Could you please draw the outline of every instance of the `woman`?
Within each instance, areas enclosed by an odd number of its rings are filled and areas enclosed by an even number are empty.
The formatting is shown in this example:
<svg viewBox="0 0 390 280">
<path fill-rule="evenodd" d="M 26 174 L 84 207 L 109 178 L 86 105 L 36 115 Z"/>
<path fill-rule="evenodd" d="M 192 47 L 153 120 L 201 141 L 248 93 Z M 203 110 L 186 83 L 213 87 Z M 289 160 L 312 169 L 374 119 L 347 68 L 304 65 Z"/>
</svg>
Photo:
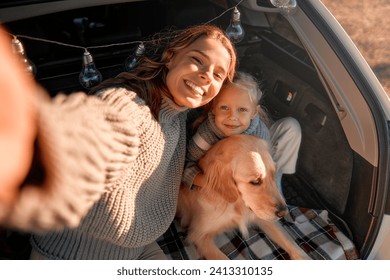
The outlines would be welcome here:
<svg viewBox="0 0 390 280">
<path fill-rule="evenodd" d="M 171 35 L 161 54 L 156 57 L 142 59 L 132 72 L 121 73 L 118 77 L 104 82 L 94 91 L 101 99 L 80 93 L 67 97 L 57 96 L 54 101 L 38 102 L 38 140 L 42 131 L 45 135 L 41 141 L 37 141 L 42 155 L 39 159 L 47 174 L 38 187 L 27 185 L 17 194 L 12 208 L 7 210 L 7 217 L 3 217 L 4 223 L 18 228 L 35 232 L 32 237 L 32 259 L 161 259 L 165 256 L 155 241 L 169 226 L 174 218 L 186 151 L 186 115 L 189 108 L 195 108 L 205 105 L 217 95 L 224 82 L 233 78 L 236 64 L 235 48 L 220 28 L 203 25 L 189 28 Z M 51 145 L 54 139 L 57 145 Z"/>
</svg>

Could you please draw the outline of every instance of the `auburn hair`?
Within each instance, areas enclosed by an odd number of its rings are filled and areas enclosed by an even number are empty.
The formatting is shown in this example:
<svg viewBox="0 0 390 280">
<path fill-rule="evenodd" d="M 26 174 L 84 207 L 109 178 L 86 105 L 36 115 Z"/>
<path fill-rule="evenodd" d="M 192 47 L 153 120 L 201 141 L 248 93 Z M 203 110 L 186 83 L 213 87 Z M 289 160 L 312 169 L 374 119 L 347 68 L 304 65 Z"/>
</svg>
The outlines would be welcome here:
<svg viewBox="0 0 390 280">
<path fill-rule="evenodd" d="M 166 78 L 168 71 L 166 64 L 179 52 L 190 45 L 200 37 L 205 36 L 220 41 L 230 55 L 230 62 L 228 71 L 227 80 L 232 81 L 235 73 L 237 58 L 235 47 L 230 40 L 225 34 L 223 30 L 216 26 L 210 25 L 199 25 L 192 26 L 182 30 L 168 31 L 157 33 L 151 39 L 144 42 L 146 51 L 144 56 L 140 57 L 137 66 L 129 71 L 121 73 L 114 78 L 107 79 L 91 90 L 92 94 L 105 88 L 112 87 L 125 87 L 135 92 L 146 102 L 155 118 L 158 119 L 159 111 L 161 106 L 162 94 L 170 95 L 166 85 Z"/>
</svg>

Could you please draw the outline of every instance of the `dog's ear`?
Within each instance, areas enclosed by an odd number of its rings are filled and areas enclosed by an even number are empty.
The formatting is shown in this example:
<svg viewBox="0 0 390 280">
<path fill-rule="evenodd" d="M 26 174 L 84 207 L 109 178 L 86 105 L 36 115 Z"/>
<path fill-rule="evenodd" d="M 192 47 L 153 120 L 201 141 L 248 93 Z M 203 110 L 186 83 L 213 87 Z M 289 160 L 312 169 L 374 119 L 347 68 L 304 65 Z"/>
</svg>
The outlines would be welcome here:
<svg viewBox="0 0 390 280">
<path fill-rule="evenodd" d="M 213 192 L 217 194 L 230 203 L 235 202 L 239 197 L 239 193 L 233 178 L 233 172 L 231 166 L 228 162 L 223 162 L 218 159 L 210 161 L 204 169 L 205 180 L 206 182 L 205 191 L 209 192 L 208 194 L 212 197 Z"/>
</svg>

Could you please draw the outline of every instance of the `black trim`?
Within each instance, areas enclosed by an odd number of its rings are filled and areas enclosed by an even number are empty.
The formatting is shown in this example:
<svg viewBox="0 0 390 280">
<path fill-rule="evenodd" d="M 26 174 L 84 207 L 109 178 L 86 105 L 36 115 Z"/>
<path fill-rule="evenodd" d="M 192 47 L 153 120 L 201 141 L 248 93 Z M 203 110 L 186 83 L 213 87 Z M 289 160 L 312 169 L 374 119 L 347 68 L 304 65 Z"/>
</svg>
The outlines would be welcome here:
<svg viewBox="0 0 390 280">
<path fill-rule="evenodd" d="M 4 3 L 0 3 L 0 9 L 3 8 L 8 8 L 13 7 L 30 5 L 37 4 L 53 2 L 58 2 L 67 1 L 65 0 L 11 0 L 13 1 L 8 1 Z"/>
</svg>

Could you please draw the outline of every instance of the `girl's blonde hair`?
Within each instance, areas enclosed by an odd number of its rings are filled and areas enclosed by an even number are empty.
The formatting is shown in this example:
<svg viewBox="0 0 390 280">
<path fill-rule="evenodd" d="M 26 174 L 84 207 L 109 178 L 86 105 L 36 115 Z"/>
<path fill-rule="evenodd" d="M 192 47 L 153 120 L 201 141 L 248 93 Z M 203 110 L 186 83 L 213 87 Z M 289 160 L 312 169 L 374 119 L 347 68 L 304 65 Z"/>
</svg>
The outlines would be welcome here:
<svg viewBox="0 0 390 280">
<path fill-rule="evenodd" d="M 263 95 L 263 93 L 259 87 L 258 84 L 257 80 L 251 75 L 247 73 L 239 71 L 237 71 L 233 79 L 232 83 L 244 89 L 248 94 L 255 106 L 259 105 L 261 99 Z"/>
</svg>

